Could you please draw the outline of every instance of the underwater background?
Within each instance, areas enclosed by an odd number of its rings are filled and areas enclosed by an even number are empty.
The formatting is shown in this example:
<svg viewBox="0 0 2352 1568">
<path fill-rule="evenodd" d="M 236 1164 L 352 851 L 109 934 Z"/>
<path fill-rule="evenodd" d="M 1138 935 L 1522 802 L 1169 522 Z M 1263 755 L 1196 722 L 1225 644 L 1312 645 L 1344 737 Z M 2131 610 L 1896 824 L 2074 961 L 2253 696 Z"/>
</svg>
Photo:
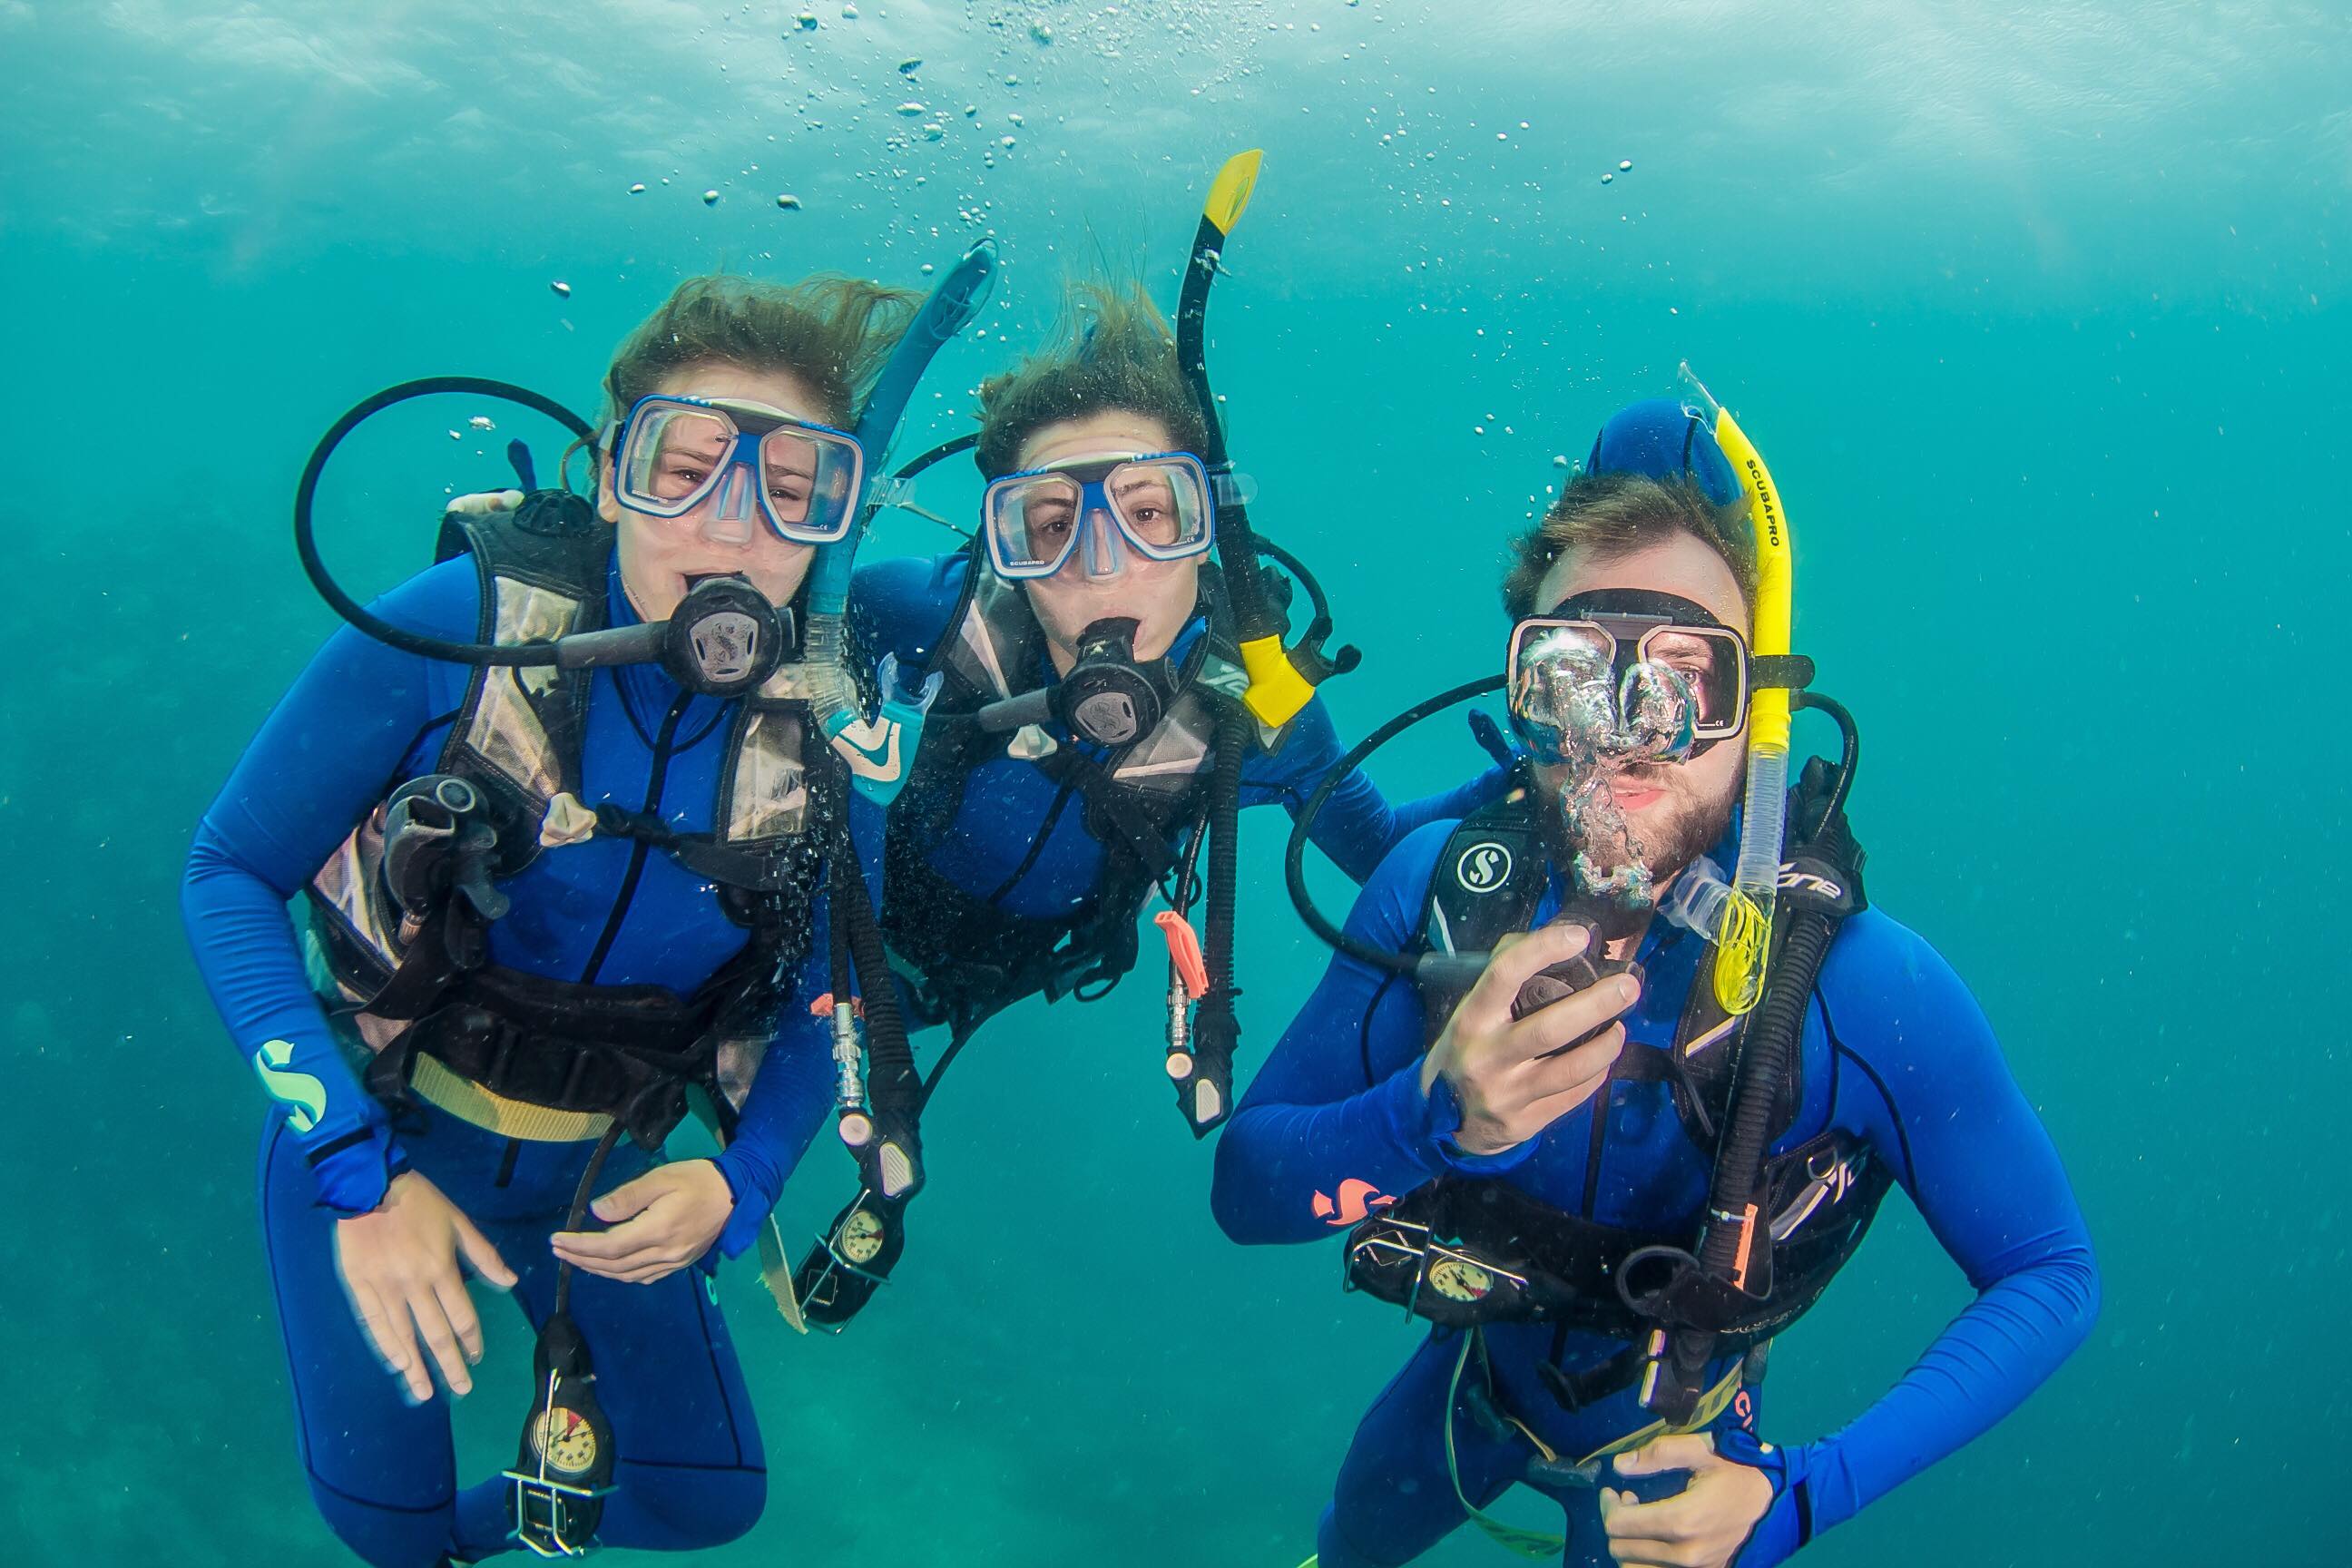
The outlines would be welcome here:
<svg viewBox="0 0 2352 1568">
<path fill-rule="evenodd" d="M 2347 354 L 2352 349 L 2352 27 L 2343 6 L 2273 0 L 1980 7 L 1872 4 L 915 3 L 0 0 L 0 345 L 11 559 L 0 629 L 0 1194 L 5 1201 L 0 1560 L 30 1563 L 339 1562 L 302 1485 L 251 1195 L 263 1102 L 185 958 L 175 888 L 190 829 L 265 711 L 331 626 L 289 547 L 289 494 L 317 433 L 379 385 L 444 372 L 511 377 L 590 413 L 608 352 L 681 276 L 721 265 L 780 279 L 835 268 L 911 287 L 988 232 L 1007 265 L 983 329 L 950 348 L 918 399 L 903 454 L 969 427 L 970 386 L 1045 328 L 1066 271 L 1130 269 L 1170 305 L 1202 195 L 1228 153 L 1263 146 L 1265 166 L 1211 312 L 1212 366 L 1262 529 L 1316 565 L 1365 665 L 1327 689 L 1346 736 L 1500 660 L 1499 552 L 1620 403 L 1668 391 L 1686 358 L 1755 437 L 1780 481 L 1797 543 L 1797 643 L 1864 727 L 1855 814 L 1875 901 L 1929 938 L 1972 984 L 2068 1163 L 2105 1268 L 2105 1313 L 2085 1348 L 2014 1418 L 1817 1544 L 1809 1563 L 2352 1562 L 2342 1483 L 2350 1090 L 2344 1019 Z M 1415 1337 L 1391 1310 L 1339 1293 L 1337 1248 L 1237 1249 L 1208 1216 L 1209 1151 L 1185 1135 L 1161 1073 L 1156 968 L 1103 1004 L 1008 1013 L 978 1038 L 926 1123 L 932 1180 L 895 1287 L 841 1339 L 792 1335 L 743 1267 L 723 1277 L 773 1476 L 766 1520 L 717 1563 L 1296 1564 L 1356 1421 Z M 451 397 L 377 423 L 344 451 L 321 499 L 329 559 L 371 593 L 424 563 L 445 494 L 502 484 L 512 435 L 554 464 L 553 427 L 508 405 Z M 1801 1441 L 1857 1414 L 1967 1300 L 1967 1283 L 1905 1203 L 1773 1360 L 1764 1435 Z M 1280 891 L 1281 821 L 1253 816 L 1240 918 L 1244 1074 L 1263 1058 L 1326 961 Z M 508 1463 L 527 1399 L 528 1333 L 493 1301 L 489 1354 L 458 1420 L 469 1472 Z M 1453 714 L 1390 747 L 1374 772 L 1397 797 L 1465 777 L 1481 758 Z M 851 1193 L 852 1165 L 823 1133 L 784 1197 L 788 1235 L 811 1233 Z M 924 504 L 968 519 L 979 485 L 961 461 L 925 477 Z M 890 513 L 870 552 L 948 548 L 935 526 Z M 1424 1562 L 1507 1564 L 1467 1530 Z"/>
</svg>

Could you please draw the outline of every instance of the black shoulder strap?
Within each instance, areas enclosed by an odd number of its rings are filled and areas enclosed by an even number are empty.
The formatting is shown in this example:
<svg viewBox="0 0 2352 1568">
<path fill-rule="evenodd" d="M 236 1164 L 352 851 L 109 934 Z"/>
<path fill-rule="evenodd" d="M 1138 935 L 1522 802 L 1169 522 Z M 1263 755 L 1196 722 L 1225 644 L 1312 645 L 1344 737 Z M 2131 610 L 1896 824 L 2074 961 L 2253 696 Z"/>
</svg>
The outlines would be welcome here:
<svg viewBox="0 0 2352 1568">
<path fill-rule="evenodd" d="M 488 571 L 583 600 L 602 625 L 604 579 L 614 540 L 586 499 L 566 489 L 551 489 L 530 491 L 517 508 L 479 514 L 445 513 L 436 545 L 436 563 L 470 552 Z"/>
<path fill-rule="evenodd" d="M 1418 939 L 1419 951 L 1448 953 L 1486 952 L 1504 937 L 1526 930 L 1545 889 L 1544 849 L 1530 795 L 1522 779 L 1501 798 L 1477 810 L 1458 825 L 1441 852 L 1423 910 Z M 1432 1039 L 1460 999 L 1460 992 L 1423 984 L 1421 991 Z"/>
</svg>

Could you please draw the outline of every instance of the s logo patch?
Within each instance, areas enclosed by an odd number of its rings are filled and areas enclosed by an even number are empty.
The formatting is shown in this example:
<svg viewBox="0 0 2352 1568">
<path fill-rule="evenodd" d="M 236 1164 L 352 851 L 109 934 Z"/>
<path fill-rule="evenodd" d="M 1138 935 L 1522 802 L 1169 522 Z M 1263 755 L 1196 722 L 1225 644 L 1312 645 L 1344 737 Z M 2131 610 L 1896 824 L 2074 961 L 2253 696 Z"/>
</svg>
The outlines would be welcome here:
<svg viewBox="0 0 2352 1568">
<path fill-rule="evenodd" d="M 1482 841 L 1468 847 L 1458 858 L 1455 871 L 1456 879 L 1465 889 L 1475 893 L 1484 893 L 1495 890 L 1507 881 L 1515 863 L 1508 847 L 1495 841 Z"/>
<path fill-rule="evenodd" d="M 318 1125 L 327 1108 L 327 1092 L 322 1081 L 310 1074 L 289 1070 L 295 1047 L 284 1039 L 274 1039 L 266 1042 L 252 1055 L 256 1070 L 271 1097 L 289 1108 L 288 1121 L 297 1134 L 306 1134 Z"/>
</svg>

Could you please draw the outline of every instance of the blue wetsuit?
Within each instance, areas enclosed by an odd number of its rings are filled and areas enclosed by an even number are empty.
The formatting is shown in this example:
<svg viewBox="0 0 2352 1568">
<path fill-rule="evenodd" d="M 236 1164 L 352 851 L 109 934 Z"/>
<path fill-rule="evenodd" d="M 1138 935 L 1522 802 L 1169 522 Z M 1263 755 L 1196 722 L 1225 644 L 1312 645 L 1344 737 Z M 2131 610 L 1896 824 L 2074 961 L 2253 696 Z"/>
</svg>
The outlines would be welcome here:
<svg viewBox="0 0 2352 1568">
<path fill-rule="evenodd" d="M 1889 1393 L 1838 1434 L 1784 1447 L 1772 1506 L 1737 1560 L 1739 1568 L 1769 1565 L 1990 1427 L 2012 1409 L 2084 1339 L 2097 1311 L 2099 1282 L 2084 1226 L 2050 1141 L 2006 1069 L 1989 1026 L 1961 981 L 1925 942 L 1874 908 L 1846 921 L 1822 969 L 1802 1037 L 1803 1102 L 1780 1150 L 1836 1127 L 1868 1141 L 1979 1293 Z M 1420 996 L 1411 982 L 1339 956 L 1248 1090 L 1217 1150 L 1213 1208 L 1227 1234 L 1244 1243 L 1304 1242 L 1346 1231 L 1373 1194 L 1401 1194 L 1447 1171 L 1498 1175 L 1551 1205 L 1616 1226 L 1694 1233 L 1710 1173 L 1661 1082 L 1619 1082 L 1527 1143 L 1490 1159 L 1466 1155 L 1451 1142 L 1460 1108 L 1443 1079 L 1424 1097 L 1418 1081 L 1426 1042 Z M 1318 1531 L 1322 1568 L 1403 1563 L 1465 1520 L 1446 1470 L 1444 1424 L 1461 1338 L 1440 1331 L 1411 1359 L 1360 1424 Z M 1601 1337 L 1570 1333 L 1558 1353 L 1549 1325 L 1489 1325 L 1485 1337 L 1496 1400 L 1572 1462 L 1651 1423 L 1628 1389 L 1570 1414 L 1547 1391 L 1537 1368 L 1549 1356 L 1577 1371 L 1622 1348 Z M 1347 929 L 1372 944 L 1402 952 L 1413 943 L 1450 823 L 1418 830 L 1374 873 L 1350 914 Z M 1705 942 L 1658 921 L 1640 945 L 1646 991 L 1625 1020 L 1631 1040 L 1670 1047 Z M 1532 1446 L 1492 1436 L 1458 1399 L 1452 1408 L 1463 1495 L 1482 1508 L 1524 1475 Z M 1591 1490 L 1545 1485 L 1566 1512 L 1569 1564 L 1610 1563 Z M 1719 1420 L 1753 1428 L 1756 1392 L 1747 1389 Z M 1558 910 L 1556 888 L 1538 910 L 1538 924 Z M 1738 1364 L 1727 1358 L 1708 1372 L 1710 1386 Z"/>
<path fill-rule="evenodd" d="M 1061 787 L 1038 767 L 999 752 L 971 769 L 950 823 L 919 847 L 929 867 L 957 887 L 1012 915 L 1040 920 L 1067 920 L 1097 895 L 1108 855 L 1080 810 L 1054 811 Z M 908 672 L 926 668 L 963 597 L 971 558 L 960 552 L 934 558 L 898 558 L 863 567 L 856 573 L 851 616 L 863 646 L 876 657 L 893 652 Z M 1314 842 L 1352 879 L 1361 882 L 1394 844 L 1419 824 L 1464 812 L 1500 793 L 1500 769 L 1445 795 L 1392 808 L 1360 771 L 1339 785 L 1318 816 Z M 1253 749 L 1243 765 L 1242 807 L 1280 803 L 1295 816 L 1344 751 L 1324 702 L 1310 700 L 1271 753 Z M 1170 651 L 1179 660 L 1207 627 L 1196 617 Z M 1057 679 L 1041 647 L 1036 668 L 1023 673 L 1035 685 L 1050 684 Z M 891 832 L 904 832 L 908 812 L 893 812 Z M 1052 727 L 1056 742 L 1072 744 L 1067 731 Z"/>
<path fill-rule="evenodd" d="M 467 690 L 467 668 L 400 653 L 347 627 L 332 636 L 263 726 L 197 830 L 184 888 L 184 911 L 198 965 L 232 1037 L 281 1103 L 266 1128 L 260 1164 L 264 1232 L 286 1336 L 304 1460 L 319 1506 L 338 1534 L 369 1562 L 389 1565 L 476 1558 L 506 1549 L 505 1483 L 457 1487 L 446 1406 L 412 1407 L 370 1347 L 345 1299 L 333 1252 L 336 1216 L 373 1208 L 393 1174 L 412 1168 L 425 1175 L 479 1226 L 522 1280 L 516 1294 L 535 1327 L 551 1309 L 555 1271 L 547 1237 L 562 1227 L 592 1144 L 510 1141 L 430 1107 L 397 1123 L 365 1090 L 312 988 L 286 907 L 356 824 L 402 780 L 432 771 Z M 599 1534 L 607 1544 L 677 1549 L 711 1545 L 747 1531 L 764 1502 L 764 1458 L 706 1260 L 647 1286 L 575 1273 L 571 1310 L 592 1350 L 620 1456 Z M 546 851 L 501 886 L 514 902 L 488 932 L 491 963 L 542 977 L 693 991 L 746 945 L 704 879 L 628 839 L 602 835 Z M 596 670 L 587 706 L 580 798 L 655 815 L 678 832 L 709 831 L 734 703 L 686 694 L 655 666 Z M 807 1001 L 827 989 L 826 901 L 816 899 L 810 956 L 777 1005 L 773 1033 L 719 1167 L 738 1202 L 715 1251 L 745 1250 L 832 1101 L 829 1039 Z M 376 608 L 393 622 L 459 641 L 476 637 L 480 590 L 470 558 L 438 564 L 390 593 Z M 649 1158 L 625 1142 L 607 1162 L 604 1191 L 642 1173 Z M 862 861 L 879 845 L 879 816 L 853 804 L 851 825 Z M 614 567 L 608 576 L 609 625 L 636 623 Z M 527 1372 L 511 1382 L 518 1424 L 527 1405 Z"/>
</svg>

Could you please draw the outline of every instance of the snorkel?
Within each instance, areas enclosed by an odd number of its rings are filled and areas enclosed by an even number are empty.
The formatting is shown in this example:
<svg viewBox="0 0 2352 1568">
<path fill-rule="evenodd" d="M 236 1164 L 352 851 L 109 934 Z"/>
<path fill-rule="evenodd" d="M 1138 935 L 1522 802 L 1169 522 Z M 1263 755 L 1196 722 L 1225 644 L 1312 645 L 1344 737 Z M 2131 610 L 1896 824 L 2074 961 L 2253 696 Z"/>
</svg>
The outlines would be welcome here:
<svg viewBox="0 0 2352 1568">
<path fill-rule="evenodd" d="M 916 691 L 899 687 L 896 655 L 886 655 L 876 668 L 880 710 L 867 719 L 845 659 L 846 604 L 857 551 L 876 512 L 897 499 L 900 480 L 882 479 L 884 457 L 913 393 L 932 359 L 976 314 L 992 289 L 996 258 L 993 239 L 982 239 L 961 258 L 926 300 L 886 363 L 854 434 L 865 454 L 867 486 L 850 531 L 842 540 L 818 548 L 808 583 L 803 662 L 795 673 L 797 686 L 826 741 L 849 766 L 856 789 L 886 806 L 906 783 L 927 710 L 941 682 L 935 673 Z"/>
<path fill-rule="evenodd" d="M 1244 485 L 1234 470 L 1205 361 L 1205 313 L 1210 289 L 1222 268 L 1222 250 L 1249 204 L 1264 152 L 1251 149 L 1228 159 L 1213 184 L 1196 235 L 1179 303 L 1177 328 L 1180 366 L 1192 389 L 1208 437 L 1202 457 L 1215 489 L 1218 554 L 1235 625 L 1237 648 L 1250 681 L 1242 700 L 1254 716 L 1270 729 L 1279 729 L 1297 716 L 1324 680 L 1355 668 L 1361 656 L 1350 646 L 1326 656 L 1322 646 L 1333 629 L 1322 595 L 1289 557 L 1271 551 L 1258 540 L 1248 518 Z M 1300 642 L 1286 648 L 1286 619 L 1266 583 L 1260 555 L 1271 555 L 1307 582 L 1316 613 Z"/>
<path fill-rule="evenodd" d="M 1790 687 L 1759 684 L 1751 695 L 1741 840 L 1729 895 L 1723 904 L 1714 981 L 1717 1003 L 1735 1016 L 1753 1010 L 1762 994 L 1781 858 L 1792 711 Z M 1742 479 L 1758 563 L 1749 645 L 1759 659 L 1784 659 L 1791 651 L 1793 562 L 1785 514 L 1769 468 L 1731 414 L 1715 400 L 1685 362 L 1678 370 L 1696 413 L 1708 420 L 1711 434 Z"/>
</svg>

